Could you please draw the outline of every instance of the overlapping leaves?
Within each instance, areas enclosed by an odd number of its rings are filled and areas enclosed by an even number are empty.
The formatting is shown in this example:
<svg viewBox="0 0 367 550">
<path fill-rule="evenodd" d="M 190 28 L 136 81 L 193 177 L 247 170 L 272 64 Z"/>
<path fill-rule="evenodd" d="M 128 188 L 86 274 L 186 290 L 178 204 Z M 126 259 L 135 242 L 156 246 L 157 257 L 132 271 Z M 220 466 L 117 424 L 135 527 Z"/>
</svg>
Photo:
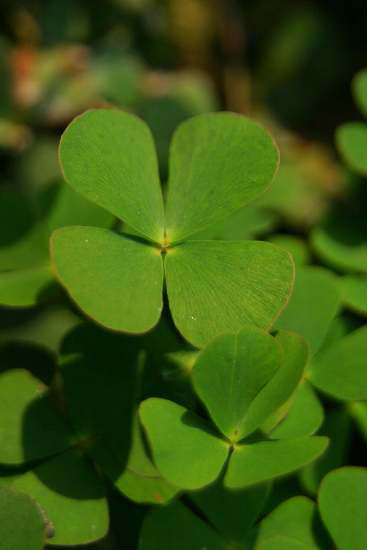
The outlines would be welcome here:
<svg viewBox="0 0 367 550">
<path fill-rule="evenodd" d="M 323 452 L 327 444 L 326 438 L 305 436 L 285 439 L 268 438 L 259 431 L 266 419 L 286 402 L 295 390 L 302 376 L 307 357 L 307 351 L 303 339 L 291 333 L 281 332 L 276 339 L 259 329 L 246 328 L 236 334 L 225 334 L 214 340 L 200 355 L 192 371 L 192 380 L 196 392 L 205 406 L 217 429 L 206 419 L 185 408 L 165 399 L 151 398 L 143 402 L 140 407 L 140 417 L 148 437 L 155 465 L 165 479 L 177 487 L 193 490 L 206 486 L 216 479 L 227 462 L 224 484 L 230 488 L 242 488 L 286 474 L 313 460 Z"/>
</svg>

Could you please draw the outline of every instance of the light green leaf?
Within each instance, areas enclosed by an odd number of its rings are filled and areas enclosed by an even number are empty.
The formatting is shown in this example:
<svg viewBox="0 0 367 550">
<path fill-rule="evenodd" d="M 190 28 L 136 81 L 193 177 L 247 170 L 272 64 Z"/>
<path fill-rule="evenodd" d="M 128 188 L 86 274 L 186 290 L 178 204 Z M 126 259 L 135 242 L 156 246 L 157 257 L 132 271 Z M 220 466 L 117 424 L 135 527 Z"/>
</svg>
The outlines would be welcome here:
<svg viewBox="0 0 367 550">
<path fill-rule="evenodd" d="M 319 505 L 321 516 L 334 541 L 337 546 L 338 550 L 365 550 L 367 537 L 367 470 L 363 468 L 351 467 L 346 467 L 338 470 L 335 470 L 327 475 L 322 482 L 319 494 Z"/>
<path fill-rule="evenodd" d="M 367 317 L 367 275 L 351 274 L 353 275 L 347 275 L 341 278 L 340 283 L 341 286 L 342 300 L 346 308 L 350 309 L 352 311 Z"/>
<path fill-rule="evenodd" d="M 26 307 L 35 306 L 42 298 L 42 294 L 52 282 L 52 274 L 48 265 L 38 267 L 0 272 L 0 304 L 4 306 L 13 307 Z"/>
<path fill-rule="evenodd" d="M 324 418 L 324 414 L 322 405 L 318 397 L 310 384 L 305 380 L 299 386 L 294 394 L 286 405 L 285 409 L 278 412 L 279 418 L 276 413 L 271 420 L 275 423 L 275 427 L 270 426 L 268 430 L 267 422 L 263 430 L 273 439 L 286 439 L 314 434 L 320 427 Z"/>
<path fill-rule="evenodd" d="M 46 536 L 44 522 L 41 512 L 36 503 L 26 495 L 8 488 L 0 488 L 0 523 L 1 527 L 0 550 L 18 550 L 22 549 L 33 550 L 43 550 Z"/>
<path fill-rule="evenodd" d="M 161 256 L 158 249 L 133 238 L 117 234 L 105 229 L 75 226 L 56 230 L 53 234 L 51 242 L 51 256 L 57 275 L 79 307 L 90 317 L 107 328 L 134 333 L 145 332 L 151 328 L 158 322 L 162 308 L 163 269 Z"/>
<path fill-rule="evenodd" d="M 367 69 L 363 69 L 356 74 L 352 81 L 352 90 L 355 102 L 363 115 L 367 117 Z"/>
<path fill-rule="evenodd" d="M 262 543 L 274 537 L 282 536 L 287 538 L 294 542 L 300 543 L 316 548 L 318 543 L 315 537 L 315 524 L 318 518 L 317 517 L 315 504 L 308 498 L 302 496 L 298 496 L 289 499 L 283 502 L 264 519 L 261 522 L 258 526 L 255 550 L 262 548 Z"/>
<path fill-rule="evenodd" d="M 309 379 L 317 388 L 338 399 L 347 400 L 362 400 L 367 399 L 367 368 L 366 364 L 367 348 L 367 326 L 365 325 L 341 339 L 318 355 L 311 364 L 309 375 Z"/>
<path fill-rule="evenodd" d="M 331 273 L 325 269 L 317 267 L 304 267 L 296 270 L 296 276 L 294 290 L 289 302 L 277 321 L 274 327 L 295 332 L 303 336 L 309 345 L 312 356 L 320 347 L 326 335 L 331 322 L 336 315 L 340 306 L 340 294 L 336 277 Z"/>
<path fill-rule="evenodd" d="M 153 508 L 146 516 L 142 528 L 139 545 L 139 550 L 164 550 L 168 549 L 181 550 L 205 550 L 228 550 L 228 546 L 213 529 L 190 511 L 180 503 L 175 503 L 167 507 L 161 508 Z"/>
<path fill-rule="evenodd" d="M 217 113 L 196 116 L 181 124 L 175 133 L 171 145 L 169 168 L 170 172 L 167 202 L 167 213 L 166 236 L 168 241 L 172 243 L 185 238 L 225 218 L 263 192 L 270 183 L 278 165 L 278 151 L 273 141 L 264 129 L 245 117 L 231 113 Z"/>
<path fill-rule="evenodd" d="M 69 545 L 86 544 L 99 539 L 106 535 L 109 523 L 107 502 L 104 496 L 103 484 L 90 464 L 82 457 L 72 451 L 68 451 L 41 465 L 14 480 L 12 485 L 15 489 L 23 492 L 35 499 L 43 511 L 54 534 L 48 543 L 58 545 Z"/>
<path fill-rule="evenodd" d="M 279 343 L 282 349 L 282 362 L 280 367 L 267 385 L 264 386 L 250 405 L 244 424 L 244 432 L 247 436 L 256 429 L 277 409 L 286 403 L 296 389 L 301 379 L 306 365 L 308 354 L 307 346 L 303 338 L 295 334 L 283 331 L 276 336 L 276 342 Z"/>
<path fill-rule="evenodd" d="M 141 234 L 158 242 L 162 240 L 164 223 L 163 200 L 159 181 L 158 168 L 152 136 L 145 123 L 133 115 L 112 109 L 89 110 L 75 119 L 64 132 L 60 145 L 60 160 L 66 181 L 78 192 L 124 221 Z"/>
<path fill-rule="evenodd" d="M 70 446 L 70 436 L 65 422 L 60 414 L 52 405 L 43 385 L 23 369 L 12 369 L 0 375 L 0 401 L 2 405 L 2 414 L 0 436 L 0 462 L 6 464 L 20 464 L 53 455 L 64 450 Z"/>
<path fill-rule="evenodd" d="M 233 442 L 240 440 L 248 434 L 246 420 L 252 403 L 280 366 L 281 360 L 281 350 L 274 338 L 264 331 L 249 326 L 236 334 L 226 334 L 218 337 L 200 354 L 192 371 L 192 378 L 195 390 L 198 395 L 205 405 L 211 417 L 223 435 Z"/>
<path fill-rule="evenodd" d="M 203 490 L 191 493 L 190 497 L 220 534 L 229 542 L 243 543 L 249 531 L 258 517 L 262 512 L 269 494 L 270 488 L 269 484 L 264 483 L 252 488 L 234 491 L 226 488 L 223 484 L 222 478 Z"/>
<path fill-rule="evenodd" d="M 236 332 L 249 323 L 261 328 L 269 328 L 287 302 L 293 284 L 294 270 L 293 262 L 287 252 L 268 243 L 253 241 L 224 242 L 214 241 L 189 241 L 168 251 L 165 260 L 165 268 L 170 309 L 177 328 L 189 342 L 198 347 L 204 347 L 215 337 L 226 332 Z"/>
<path fill-rule="evenodd" d="M 228 468 L 225 477 L 224 482 L 227 487 L 233 489 L 242 488 L 279 477 L 295 471 L 310 462 L 314 460 L 324 452 L 327 446 L 328 442 L 327 438 L 314 436 L 315 437 L 305 437 L 273 441 L 263 441 L 256 443 L 252 443 L 241 445 L 235 448 L 230 458 Z"/>
<path fill-rule="evenodd" d="M 340 125 L 336 132 L 336 144 L 344 160 L 351 168 L 353 170 L 362 175 L 367 175 L 367 160 L 366 156 L 367 142 L 367 124 L 359 122 L 351 122 Z"/>
<path fill-rule="evenodd" d="M 229 445 L 214 434 L 211 429 L 209 424 L 192 412 L 183 407 L 165 399 L 149 398 L 140 405 L 140 419 L 146 431 L 151 448 L 154 462 L 158 470 L 167 481 L 180 488 L 192 490 L 202 488 L 216 479 L 222 469 L 228 455 Z"/>
</svg>

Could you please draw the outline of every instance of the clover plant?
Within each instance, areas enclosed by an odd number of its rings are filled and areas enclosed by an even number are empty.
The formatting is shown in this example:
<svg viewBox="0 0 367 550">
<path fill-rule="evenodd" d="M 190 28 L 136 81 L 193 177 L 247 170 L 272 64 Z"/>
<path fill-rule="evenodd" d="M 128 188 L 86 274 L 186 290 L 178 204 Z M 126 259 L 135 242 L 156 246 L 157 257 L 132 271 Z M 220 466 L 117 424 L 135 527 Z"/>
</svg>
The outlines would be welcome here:
<svg viewBox="0 0 367 550">
<path fill-rule="evenodd" d="M 307 153 L 285 148 L 285 162 L 277 178 L 278 148 L 266 130 L 251 119 L 231 113 L 200 114 L 179 124 L 172 138 L 166 183 L 166 140 L 157 160 L 152 136 L 146 124 L 136 116 L 112 107 L 90 110 L 71 121 L 61 139 L 59 153 L 64 180 L 37 189 L 0 191 L 0 482 L 0 550 L 84 547 L 94 550 L 362 550 L 366 547 L 367 473 L 362 465 L 367 437 L 367 347 L 365 171 L 363 123 L 346 125 L 337 131 L 337 144 L 350 171 L 326 162 L 330 171 L 325 177 L 316 148 Z M 353 80 L 354 95 L 363 115 L 367 115 L 365 70 Z M 346 183 L 335 202 L 319 186 L 344 175 Z M 172 132 L 154 110 L 154 124 L 161 125 L 166 137 Z"/>
<path fill-rule="evenodd" d="M 164 206 L 153 142 L 150 132 L 143 122 L 131 115 L 120 111 L 100 109 L 88 112 L 74 120 L 64 132 L 60 146 L 60 158 L 65 179 L 76 191 L 121 219 L 133 230 L 133 234 L 119 234 L 112 231 L 88 227 L 69 227 L 54 232 L 51 243 L 51 256 L 57 275 L 72 297 L 87 315 L 108 328 L 131 333 L 140 333 L 151 329 L 159 320 L 163 304 L 163 282 L 165 278 L 171 313 L 178 329 L 188 341 L 198 347 L 202 347 L 223 331 L 240 329 L 243 324 L 252 323 L 262 328 L 269 328 L 287 301 L 293 282 L 293 264 L 288 254 L 280 248 L 265 242 L 229 242 L 190 240 L 192 235 L 219 222 L 263 192 L 271 181 L 278 165 L 278 152 L 270 136 L 257 124 L 241 116 L 229 113 L 200 115 L 181 124 L 173 137 L 170 153 L 170 171 L 166 202 Z"/>
</svg>

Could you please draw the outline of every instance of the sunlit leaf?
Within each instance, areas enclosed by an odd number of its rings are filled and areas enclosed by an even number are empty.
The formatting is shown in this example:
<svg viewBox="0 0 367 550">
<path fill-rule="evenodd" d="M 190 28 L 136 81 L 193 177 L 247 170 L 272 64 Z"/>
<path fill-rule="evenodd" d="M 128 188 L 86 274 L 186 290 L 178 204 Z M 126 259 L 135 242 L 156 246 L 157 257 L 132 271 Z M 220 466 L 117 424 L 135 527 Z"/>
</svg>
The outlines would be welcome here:
<svg viewBox="0 0 367 550">
<path fill-rule="evenodd" d="M 240 445 L 235 448 L 230 458 L 228 468 L 225 477 L 224 482 L 227 487 L 233 489 L 242 488 L 279 477 L 294 471 L 314 460 L 324 452 L 327 446 L 328 442 L 327 438 L 314 436 L 312 437 L 304 437 L 292 439 L 260 441 L 260 442 Z"/>
<path fill-rule="evenodd" d="M 271 181 L 278 163 L 278 152 L 271 138 L 264 129 L 249 119 L 232 113 L 205 114 L 194 117 L 180 125 L 173 138 L 170 154 L 170 167 L 169 188 L 167 200 L 167 238 L 169 242 L 181 240 L 225 218 L 264 191 Z"/>
<path fill-rule="evenodd" d="M 70 295 L 87 315 L 108 328 L 132 333 L 147 331 L 157 323 L 161 314 L 162 304 L 163 270 L 162 260 L 158 249 L 135 239 L 114 233 L 105 229 L 75 226 L 60 229 L 53 233 L 51 248 L 52 259 L 58 276 Z"/>
<path fill-rule="evenodd" d="M 165 261 L 168 297 L 171 311 L 176 326 L 188 341 L 198 347 L 203 347 L 217 336 L 225 332 L 236 332 L 248 323 L 261 328 L 269 328 L 287 302 L 293 283 L 293 263 L 287 252 L 268 243 L 244 241 L 233 242 L 205 241 L 189 241 L 168 251 Z"/>
<path fill-rule="evenodd" d="M 192 490 L 202 488 L 216 479 L 224 465 L 229 451 L 228 443 L 216 436 L 209 424 L 192 412 L 170 401 L 151 397 L 140 405 L 140 418 L 146 432 L 152 450 L 153 460 L 158 470 L 167 481 L 180 488 Z"/>
<path fill-rule="evenodd" d="M 159 180 L 157 163 L 152 136 L 147 126 L 139 119 L 133 115 L 116 110 L 97 109 L 88 111 L 74 120 L 65 131 L 62 137 L 60 147 L 60 159 L 66 181 L 78 192 L 124 221 L 133 228 L 150 239 L 160 241 L 163 235 L 163 203 Z"/>
</svg>

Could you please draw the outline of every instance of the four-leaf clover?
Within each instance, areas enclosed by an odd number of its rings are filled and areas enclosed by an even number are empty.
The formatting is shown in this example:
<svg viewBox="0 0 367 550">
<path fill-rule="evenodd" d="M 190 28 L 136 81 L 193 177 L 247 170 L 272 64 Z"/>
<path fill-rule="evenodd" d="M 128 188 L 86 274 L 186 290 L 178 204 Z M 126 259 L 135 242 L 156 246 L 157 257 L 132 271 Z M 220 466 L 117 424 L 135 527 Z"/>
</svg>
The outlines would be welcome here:
<svg viewBox="0 0 367 550">
<path fill-rule="evenodd" d="M 86 314 L 107 328 L 130 333 L 142 333 L 152 328 L 159 320 L 163 305 L 163 285 L 165 277 L 170 308 L 176 327 L 189 342 L 198 347 L 203 347 L 216 336 L 226 331 L 236 331 L 248 323 L 268 329 L 286 303 L 293 284 L 294 270 L 292 259 L 287 252 L 269 243 L 252 241 L 211 241 L 189 240 L 192 235 L 221 221 L 264 191 L 271 181 L 278 164 L 278 153 L 271 138 L 264 129 L 245 117 L 229 113 L 221 113 L 200 115 L 185 122 L 177 129 L 171 144 L 168 189 L 165 207 L 159 180 L 158 167 L 152 136 L 146 125 L 133 115 L 115 110 L 90 110 L 74 120 L 64 132 L 60 146 L 60 159 L 65 179 L 75 190 L 124 221 L 134 234 L 124 234 L 105 229 L 75 226 L 56 230 L 51 240 L 51 255 L 58 277 L 71 296 Z"/>
</svg>

